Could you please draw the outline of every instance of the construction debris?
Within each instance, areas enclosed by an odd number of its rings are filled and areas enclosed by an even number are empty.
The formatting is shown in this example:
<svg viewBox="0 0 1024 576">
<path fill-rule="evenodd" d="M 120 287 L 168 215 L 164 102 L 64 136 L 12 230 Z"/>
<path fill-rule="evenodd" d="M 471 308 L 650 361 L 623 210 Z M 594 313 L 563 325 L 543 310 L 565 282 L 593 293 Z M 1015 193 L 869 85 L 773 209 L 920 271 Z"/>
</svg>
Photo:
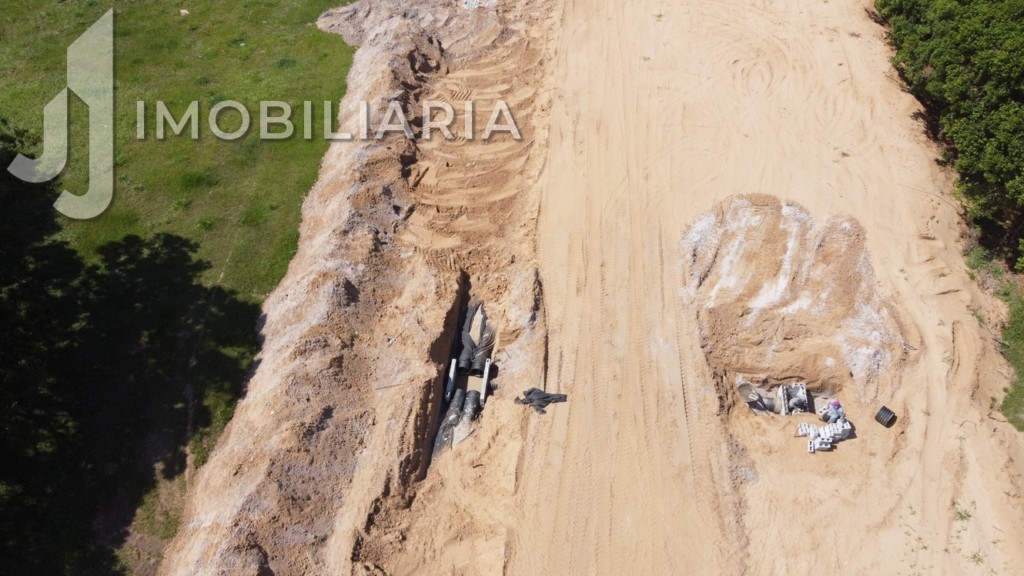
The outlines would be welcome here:
<svg viewBox="0 0 1024 576">
<path fill-rule="evenodd" d="M 456 446 L 472 433 L 475 421 L 485 405 L 489 389 L 492 366 L 491 356 L 498 340 L 495 326 L 489 321 L 482 299 L 472 298 L 468 304 L 460 332 L 453 350 L 446 381 L 443 399 L 448 408 L 439 423 L 435 439 L 434 454 Z"/>
<path fill-rule="evenodd" d="M 843 419 L 836 422 L 817 427 L 810 423 L 799 423 L 796 436 L 801 437 L 809 437 L 808 444 L 808 452 L 812 453 L 823 450 L 827 451 L 832 450 L 836 442 L 847 439 L 852 432 L 852 426 L 849 421 Z"/>
<path fill-rule="evenodd" d="M 808 411 L 810 407 L 810 399 L 805 383 L 801 382 L 790 385 L 779 386 L 772 392 L 758 390 L 749 382 L 741 381 L 738 385 L 738 392 L 751 409 L 785 415 L 797 414 Z"/>
<path fill-rule="evenodd" d="M 808 452 L 812 453 L 823 450 L 828 451 L 833 449 L 835 443 L 849 438 L 853 432 L 853 426 L 846 418 L 843 410 L 838 400 L 834 399 L 819 409 L 818 414 L 821 420 L 828 422 L 825 426 L 818 427 L 809 423 L 800 423 L 797 428 L 796 437 L 809 437 L 808 444 Z"/>
<path fill-rule="evenodd" d="M 544 408 L 553 403 L 567 402 L 567 394 L 562 394 L 548 393 L 537 388 L 531 388 L 523 392 L 523 398 L 514 398 L 515 404 L 528 405 L 540 414 L 546 414 Z"/>
<path fill-rule="evenodd" d="M 753 384 L 741 380 L 737 385 L 737 390 L 740 396 L 752 410 L 783 415 L 793 415 L 811 411 L 813 402 L 805 382 L 779 386 L 770 392 L 757 389 Z M 849 438 L 853 431 L 853 426 L 846 418 L 845 412 L 838 399 L 833 398 L 822 405 L 817 411 L 818 417 L 827 424 L 819 427 L 809 423 L 798 423 L 796 437 L 808 437 L 808 452 L 813 453 L 822 450 L 832 450 L 834 443 Z"/>
<path fill-rule="evenodd" d="M 482 300 L 474 298 L 469 303 L 461 337 L 462 350 L 458 357 L 457 364 L 459 370 L 475 376 L 482 376 L 486 366 L 486 361 L 490 358 L 495 344 L 496 334 L 493 325 L 489 322 Z"/>
</svg>

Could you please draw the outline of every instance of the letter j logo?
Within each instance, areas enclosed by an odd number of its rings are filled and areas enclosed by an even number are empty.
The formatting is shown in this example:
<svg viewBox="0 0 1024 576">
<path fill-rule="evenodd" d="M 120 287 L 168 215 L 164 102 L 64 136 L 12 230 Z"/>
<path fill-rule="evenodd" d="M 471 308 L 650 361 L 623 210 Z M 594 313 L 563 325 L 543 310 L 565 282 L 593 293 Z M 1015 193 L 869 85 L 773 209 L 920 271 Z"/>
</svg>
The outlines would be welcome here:
<svg viewBox="0 0 1024 576">
<path fill-rule="evenodd" d="M 67 86 L 44 107 L 43 153 L 37 160 L 18 155 L 8 168 L 10 173 L 25 182 L 40 183 L 52 180 L 62 171 L 67 161 L 68 147 L 68 89 L 72 90 L 89 107 L 89 187 L 85 194 L 77 195 L 64 190 L 53 205 L 59 212 L 72 219 L 88 219 L 98 216 L 110 205 L 113 195 L 114 102 L 113 97 L 113 10 L 106 13 L 67 49 Z"/>
</svg>

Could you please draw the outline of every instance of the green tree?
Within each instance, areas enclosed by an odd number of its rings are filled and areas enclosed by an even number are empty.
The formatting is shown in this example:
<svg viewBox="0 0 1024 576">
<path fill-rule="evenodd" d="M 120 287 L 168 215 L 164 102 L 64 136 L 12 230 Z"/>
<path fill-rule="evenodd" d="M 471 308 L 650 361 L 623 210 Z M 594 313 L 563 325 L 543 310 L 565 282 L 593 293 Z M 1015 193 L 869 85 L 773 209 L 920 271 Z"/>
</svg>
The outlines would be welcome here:
<svg viewBox="0 0 1024 576">
<path fill-rule="evenodd" d="M 1024 65 L 1024 0 L 878 0 L 879 12 L 891 25 L 890 36 L 897 50 L 894 63 L 913 91 L 926 105 L 937 125 L 938 134 L 950 147 L 951 158 L 960 176 L 959 187 L 967 203 L 970 215 L 990 233 L 989 244 L 1010 260 L 1019 258 L 1024 227 Z"/>
</svg>

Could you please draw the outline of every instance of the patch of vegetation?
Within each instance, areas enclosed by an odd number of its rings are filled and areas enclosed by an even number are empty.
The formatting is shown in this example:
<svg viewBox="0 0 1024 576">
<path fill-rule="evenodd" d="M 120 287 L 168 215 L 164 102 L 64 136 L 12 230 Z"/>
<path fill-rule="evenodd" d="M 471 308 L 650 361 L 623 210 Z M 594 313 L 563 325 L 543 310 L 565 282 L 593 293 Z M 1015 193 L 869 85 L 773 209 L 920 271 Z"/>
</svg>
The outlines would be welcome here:
<svg viewBox="0 0 1024 576">
<path fill-rule="evenodd" d="M 138 512 L 140 517 L 139 522 L 142 528 L 147 534 L 163 539 L 171 539 L 177 531 L 180 520 L 180 510 L 170 510 L 165 506 L 160 505 L 158 491 L 154 490 L 144 496 Z"/>
<path fill-rule="evenodd" d="M 954 511 L 954 518 L 956 521 L 965 522 L 971 518 L 972 514 L 968 508 L 961 506 L 954 500 L 952 503 L 952 507 Z"/>
<path fill-rule="evenodd" d="M 1006 272 L 1005 268 L 998 262 L 993 259 L 988 250 L 979 245 L 972 248 L 965 255 L 967 265 L 970 272 L 984 272 L 988 274 L 993 278 L 997 280 L 1002 278 Z"/>
<path fill-rule="evenodd" d="M 1009 307 L 1009 317 L 1007 323 L 1002 332 L 1003 344 L 1003 353 L 1014 370 L 1014 378 L 1010 387 L 1001 404 L 1001 411 L 1012 424 L 1019 430 L 1024 431 L 1024 368 L 1024 290 L 1018 284 L 1008 282 L 1000 294 Z"/>
<path fill-rule="evenodd" d="M 890 37 L 897 51 L 893 62 L 912 91 L 928 108 L 926 119 L 932 135 L 948 144 L 947 160 L 959 171 L 959 191 L 973 220 L 986 231 L 985 241 L 1000 257 L 1021 270 L 1024 266 L 1024 155 L 1024 60 L 1020 56 L 1024 51 L 1024 0 L 877 0 L 878 11 L 890 26 Z"/>
</svg>

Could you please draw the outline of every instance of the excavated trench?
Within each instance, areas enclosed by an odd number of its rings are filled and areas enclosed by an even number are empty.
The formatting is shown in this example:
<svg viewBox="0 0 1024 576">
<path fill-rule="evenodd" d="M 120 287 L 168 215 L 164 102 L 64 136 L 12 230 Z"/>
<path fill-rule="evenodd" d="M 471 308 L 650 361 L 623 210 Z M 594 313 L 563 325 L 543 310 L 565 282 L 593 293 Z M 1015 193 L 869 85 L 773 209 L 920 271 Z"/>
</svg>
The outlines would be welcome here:
<svg viewBox="0 0 1024 576">
<path fill-rule="evenodd" d="M 438 337 L 431 351 L 432 364 L 441 368 L 435 383 L 427 388 L 418 421 L 424 423 L 421 434 L 422 450 L 425 455 L 423 472 L 419 479 L 424 478 L 431 461 L 445 450 L 453 447 L 453 436 L 457 425 L 463 426 L 462 432 L 468 432 L 483 410 L 483 404 L 480 400 L 480 392 L 469 385 L 470 379 L 460 362 L 467 348 L 463 334 L 473 301 L 471 297 L 471 281 L 468 273 L 461 271 L 459 277 L 458 288 L 445 320 L 443 331 Z M 492 381 L 497 375 L 497 363 L 489 365 L 488 373 Z"/>
<path fill-rule="evenodd" d="M 423 455 L 423 465 L 416 480 L 422 480 L 426 475 L 434 455 L 434 445 L 441 422 L 440 417 L 449 408 L 449 402 L 445 398 L 444 390 L 448 363 L 458 346 L 459 332 L 458 328 L 464 320 L 466 304 L 469 297 L 469 276 L 463 271 L 459 276 L 456 294 L 446 315 L 441 332 L 431 347 L 430 358 L 433 365 L 446 367 L 437 377 L 434 383 L 424 387 L 424 400 L 420 406 L 417 423 L 420 433 L 414 436 L 418 439 L 419 449 Z"/>
</svg>

